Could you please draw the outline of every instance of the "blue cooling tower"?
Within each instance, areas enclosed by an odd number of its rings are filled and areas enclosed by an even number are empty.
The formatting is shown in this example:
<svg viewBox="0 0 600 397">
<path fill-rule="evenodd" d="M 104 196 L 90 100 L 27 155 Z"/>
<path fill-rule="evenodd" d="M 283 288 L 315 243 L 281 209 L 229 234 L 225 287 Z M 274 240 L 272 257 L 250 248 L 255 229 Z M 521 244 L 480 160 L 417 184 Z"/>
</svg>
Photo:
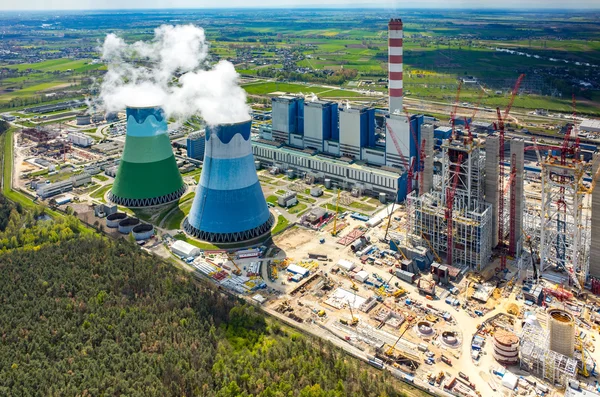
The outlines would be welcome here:
<svg viewBox="0 0 600 397">
<path fill-rule="evenodd" d="M 204 162 L 200 180 L 191 210 L 184 222 L 185 231 L 189 234 L 206 241 L 218 243 L 226 243 L 244 241 L 257 237 L 269 232 L 274 222 L 274 218 L 269 211 L 256 173 L 250 138 L 251 121 L 239 123 L 206 127 L 206 144 Z"/>
</svg>

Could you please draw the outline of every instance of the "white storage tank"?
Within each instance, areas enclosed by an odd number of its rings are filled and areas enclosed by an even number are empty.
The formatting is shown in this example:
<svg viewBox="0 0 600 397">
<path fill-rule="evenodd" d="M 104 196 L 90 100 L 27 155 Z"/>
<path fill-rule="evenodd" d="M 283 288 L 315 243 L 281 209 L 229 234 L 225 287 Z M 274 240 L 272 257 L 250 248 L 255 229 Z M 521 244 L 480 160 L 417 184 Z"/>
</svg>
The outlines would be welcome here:
<svg viewBox="0 0 600 397">
<path fill-rule="evenodd" d="M 547 320 L 549 333 L 549 349 L 556 352 L 571 358 L 573 357 L 575 345 L 575 325 L 573 316 L 569 313 L 563 310 L 555 308 L 551 308 L 547 310 L 548 318 Z"/>
</svg>

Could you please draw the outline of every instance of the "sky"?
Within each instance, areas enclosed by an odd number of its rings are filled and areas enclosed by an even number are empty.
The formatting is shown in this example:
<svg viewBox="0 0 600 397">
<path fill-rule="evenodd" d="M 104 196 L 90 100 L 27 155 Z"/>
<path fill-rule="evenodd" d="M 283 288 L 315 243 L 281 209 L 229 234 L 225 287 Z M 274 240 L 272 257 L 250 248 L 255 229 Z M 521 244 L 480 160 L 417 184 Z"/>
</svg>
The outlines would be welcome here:
<svg viewBox="0 0 600 397">
<path fill-rule="evenodd" d="M 389 9 L 433 9 L 437 8 L 504 9 L 600 9 L 600 0 L 594 0 L 453 0 L 218 0 L 75 0 L 21 0 L 17 1 L 5 0 L 0 0 L 0 11 L 19 10 L 83 10 L 106 9 L 125 9 L 184 8 L 236 8 L 273 7 L 277 8 L 294 7 L 338 7 L 342 8 L 359 7 L 379 7 Z"/>
</svg>

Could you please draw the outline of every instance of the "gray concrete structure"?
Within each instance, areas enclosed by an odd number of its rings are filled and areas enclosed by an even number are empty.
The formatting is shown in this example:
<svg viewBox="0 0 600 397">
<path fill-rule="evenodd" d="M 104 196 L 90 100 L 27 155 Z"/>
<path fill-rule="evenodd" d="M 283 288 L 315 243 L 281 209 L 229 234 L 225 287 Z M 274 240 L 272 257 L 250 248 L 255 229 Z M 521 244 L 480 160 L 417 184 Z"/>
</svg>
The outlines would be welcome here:
<svg viewBox="0 0 600 397">
<path fill-rule="evenodd" d="M 592 194 L 591 205 L 592 209 L 591 218 L 591 239 L 590 252 L 589 275 L 600 279 L 600 190 L 594 189 Z M 595 175 L 600 165 L 600 153 L 596 153 L 594 156 L 594 160 L 593 175 Z M 599 176 L 596 181 L 598 183 Z"/>
<path fill-rule="evenodd" d="M 498 189 L 499 163 L 499 137 L 496 135 L 491 135 L 486 138 L 485 151 L 486 151 L 485 170 L 485 201 L 492 205 L 492 247 L 496 247 L 498 244 L 498 217 L 499 195 Z"/>
<path fill-rule="evenodd" d="M 424 141 L 425 139 L 425 146 L 424 150 L 425 152 L 424 167 L 422 175 L 423 181 L 423 192 L 418 192 L 421 194 L 429 192 L 433 187 L 433 178 L 434 156 L 434 126 L 431 124 L 423 124 L 421 128 L 421 136 Z"/>
<path fill-rule="evenodd" d="M 513 138 L 510 143 L 511 162 L 514 153 L 516 157 L 516 176 L 515 180 L 516 210 L 515 222 L 516 242 L 516 254 L 520 253 L 522 250 L 523 238 L 522 234 L 523 226 L 523 221 L 525 201 L 524 192 L 524 156 L 525 140 L 518 138 Z"/>
</svg>

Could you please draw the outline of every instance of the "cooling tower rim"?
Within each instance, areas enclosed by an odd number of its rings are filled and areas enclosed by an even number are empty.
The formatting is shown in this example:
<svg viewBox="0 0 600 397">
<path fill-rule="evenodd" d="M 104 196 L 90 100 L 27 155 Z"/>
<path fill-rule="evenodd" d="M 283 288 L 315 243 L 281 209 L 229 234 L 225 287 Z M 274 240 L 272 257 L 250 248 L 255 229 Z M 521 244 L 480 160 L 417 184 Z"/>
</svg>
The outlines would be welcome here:
<svg viewBox="0 0 600 397">
<path fill-rule="evenodd" d="M 557 308 L 552 308 L 548 309 L 547 314 L 556 322 L 565 324 L 566 323 L 572 323 L 574 322 L 574 318 L 571 314 L 564 310 Z"/>
<path fill-rule="evenodd" d="M 224 123 L 219 123 L 212 125 L 208 125 L 206 126 L 212 129 L 222 127 L 227 127 L 241 125 L 246 124 L 252 121 L 252 118 L 247 118 L 249 119 L 241 121 Z"/>
<path fill-rule="evenodd" d="M 126 110 L 127 109 L 159 109 L 164 110 L 162 107 L 162 105 L 158 105 L 159 104 L 155 105 L 141 106 L 125 105 Z"/>
</svg>

